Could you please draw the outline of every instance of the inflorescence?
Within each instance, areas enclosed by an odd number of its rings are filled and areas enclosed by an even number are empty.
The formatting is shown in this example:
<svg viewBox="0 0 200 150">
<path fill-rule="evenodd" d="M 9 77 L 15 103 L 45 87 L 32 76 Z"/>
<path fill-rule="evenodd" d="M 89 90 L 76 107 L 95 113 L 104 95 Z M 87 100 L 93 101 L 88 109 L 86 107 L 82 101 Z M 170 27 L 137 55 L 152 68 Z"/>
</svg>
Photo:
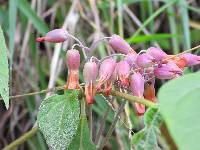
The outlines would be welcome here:
<svg viewBox="0 0 200 150">
<path fill-rule="evenodd" d="M 200 56 L 195 55 L 190 53 L 186 53 L 179 55 L 169 55 L 159 48 L 155 47 L 151 47 L 138 53 L 122 38 L 115 34 L 110 37 L 105 37 L 94 43 L 97 44 L 101 40 L 108 39 L 108 43 L 111 48 L 117 53 L 121 54 L 123 57 L 119 62 L 114 59 L 115 54 L 106 57 L 100 60 L 93 56 L 87 59 L 83 69 L 83 74 L 85 82 L 85 93 L 87 104 L 94 104 L 94 97 L 96 92 L 103 91 L 107 95 L 109 95 L 113 86 L 120 89 L 124 91 L 130 91 L 130 93 L 141 98 L 145 98 L 153 102 L 157 103 L 154 86 L 155 82 L 155 78 L 162 79 L 173 79 L 178 77 L 182 75 L 184 67 L 189 67 L 195 65 L 200 64 Z M 80 56 L 79 51 L 73 48 L 67 51 L 66 56 L 67 60 L 66 60 L 68 68 L 68 78 L 67 80 L 66 89 L 79 89 L 79 76 Z M 93 50 L 96 45 L 93 44 L 90 48 L 83 45 L 78 39 L 71 35 L 64 29 L 54 29 L 46 34 L 46 36 L 37 38 L 36 41 L 39 42 L 48 41 L 46 42 L 59 43 L 64 42 L 70 37 L 77 41 L 79 46 L 88 54 Z M 145 106 L 139 103 L 135 103 L 135 107 L 138 114 L 140 115 L 144 114 L 145 110 Z"/>
</svg>

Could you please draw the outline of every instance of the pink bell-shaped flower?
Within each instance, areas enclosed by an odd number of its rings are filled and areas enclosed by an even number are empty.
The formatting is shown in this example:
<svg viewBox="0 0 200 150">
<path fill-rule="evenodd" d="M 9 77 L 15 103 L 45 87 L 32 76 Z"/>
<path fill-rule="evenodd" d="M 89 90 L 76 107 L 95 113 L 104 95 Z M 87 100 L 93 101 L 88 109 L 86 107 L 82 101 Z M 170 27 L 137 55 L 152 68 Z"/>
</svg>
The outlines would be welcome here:
<svg viewBox="0 0 200 150">
<path fill-rule="evenodd" d="M 96 84 L 95 86 L 96 82 L 95 84 L 96 80 L 98 71 L 97 64 L 95 62 L 89 61 L 90 62 L 86 62 L 84 66 L 83 73 L 84 78 L 85 82 L 85 93 L 87 104 L 93 104 L 94 102 L 94 98 L 96 91 Z"/>
<path fill-rule="evenodd" d="M 121 86 L 127 87 L 129 84 L 129 80 L 130 68 L 129 64 L 125 61 L 121 61 L 117 63 L 116 68 L 117 77 L 121 83 L 123 85 Z"/>
<path fill-rule="evenodd" d="M 105 88 L 107 95 L 111 89 L 112 85 L 112 83 L 111 79 L 112 75 L 114 72 L 116 64 L 116 62 L 113 58 L 109 58 L 105 60 L 101 63 L 99 71 L 99 78 L 98 82 L 97 89 L 101 89 L 101 88 L 104 83 L 104 90 Z"/>
<path fill-rule="evenodd" d="M 127 53 L 132 52 L 136 54 L 136 53 L 125 40 L 118 35 L 114 34 L 115 35 L 112 35 L 109 41 L 109 44 L 116 52 L 124 54 L 129 54 Z"/>
<path fill-rule="evenodd" d="M 134 68 L 138 67 L 136 62 L 137 58 L 138 55 L 134 53 L 130 52 L 132 53 L 128 53 L 124 60 L 127 61 L 131 68 L 136 69 Z"/>
<path fill-rule="evenodd" d="M 145 53 L 138 55 L 138 56 L 136 61 L 138 66 L 142 68 L 144 68 L 149 67 L 153 65 L 155 61 L 155 58 L 150 55 L 146 53 Z"/>
<path fill-rule="evenodd" d="M 154 73 L 155 76 L 160 79 L 171 79 L 179 76 L 182 75 L 183 72 L 175 63 L 169 62 L 166 64 L 162 64 L 162 66 L 157 68 L 155 68 Z"/>
<path fill-rule="evenodd" d="M 178 57 L 183 58 L 186 60 L 186 66 L 190 67 L 191 66 L 195 65 L 200 64 L 200 56 L 195 55 L 190 53 L 187 53 L 183 54 Z"/>
<path fill-rule="evenodd" d="M 144 88 L 144 80 L 141 74 L 139 73 L 135 73 L 131 75 L 130 78 L 130 88 L 133 95 L 138 97 L 143 98 Z M 138 113 L 138 115 L 140 115 L 144 114 L 145 110 L 145 106 L 143 104 L 135 103 L 135 106 Z"/>
<path fill-rule="evenodd" d="M 48 32 L 44 37 L 40 37 L 36 39 L 37 42 L 41 42 L 45 41 L 53 43 L 60 43 L 66 41 L 68 37 L 68 32 L 64 29 L 55 29 L 53 30 Z"/>
<path fill-rule="evenodd" d="M 164 51 L 159 48 L 153 47 L 151 47 L 147 49 L 146 53 L 150 55 L 154 58 L 155 58 L 156 61 L 160 61 L 165 58 L 167 57 L 167 55 Z"/>
<path fill-rule="evenodd" d="M 80 55 L 78 50 L 71 49 L 73 50 L 68 50 L 66 55 L 66 59 L 68 60 L 66 60 L 68 68 L 68 77 L 66 87 L 66 89 L 78 89 L 79 87 L 79 73 L 80 59 Z"/>
</svg>

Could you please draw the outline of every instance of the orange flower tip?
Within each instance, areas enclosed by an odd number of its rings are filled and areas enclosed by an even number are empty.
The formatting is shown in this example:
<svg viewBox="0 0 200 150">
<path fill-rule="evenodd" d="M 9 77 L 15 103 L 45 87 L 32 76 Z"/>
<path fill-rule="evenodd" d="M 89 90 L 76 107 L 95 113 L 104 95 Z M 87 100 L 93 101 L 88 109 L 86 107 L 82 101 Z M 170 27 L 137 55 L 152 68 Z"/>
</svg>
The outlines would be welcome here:
<svg viewBox="0 0 200 150">
<path fill-rule="evenodd" d="M 111 91 L 111 89 L 106 89 L 105 91 L 105 95 L 108 96 L 110 95 Z"/>
<path fill-rule="evenodd" d="M 139 116 L 143 116 L 144 114 L 145 113 L 141 113 L 137 112 L 136 115 Z"/>
<path fill-rule="evenodd" d="M 145 105 L 139 103 L 135 103 L 136 112 L 138 116 L 142 116 L 145 112 Z"/>
<path fill-rule="evenodd" d="M 44 42 L 46 39 L 46 37 L 38 37 L 37 39 L 36 37 L 36 42 Z"/>
<path fill-rule="evenodd" d="M 77 85 L 73 84 L 72 86 L 72 84 L 68 86 L 67 89 L 78 89 L 81 88 Z"/>
<path fill-rule="evenodd" d="M 124 78 L 123 80 L 122 78 L 122 84 L 126 86 L 130 85 L 129 84 L 129 79 L 128 78 Z"/>
<path fill-rule="evenodd" d="M 87 104 L 90 105 L 94 103 L 94 98 L 90 96 L 88 97 L 86 97 Z"/>
<path fill-rule="evenodd" d="M 101 86 L 103 85 L 99 84 L 96 86 L 96 91 L 100 92 L 101 90 Z"/>
<path fill-rule="evenodd" d="M 79 83 L 79 79 L 78 70 L 76 71 L 72 71 L 68 70 L 69 72 L 69 74 L 67 80 L 67 84 L 66 85 L 67 89 L 79 89 L 80 88 Z"/>
</svg>

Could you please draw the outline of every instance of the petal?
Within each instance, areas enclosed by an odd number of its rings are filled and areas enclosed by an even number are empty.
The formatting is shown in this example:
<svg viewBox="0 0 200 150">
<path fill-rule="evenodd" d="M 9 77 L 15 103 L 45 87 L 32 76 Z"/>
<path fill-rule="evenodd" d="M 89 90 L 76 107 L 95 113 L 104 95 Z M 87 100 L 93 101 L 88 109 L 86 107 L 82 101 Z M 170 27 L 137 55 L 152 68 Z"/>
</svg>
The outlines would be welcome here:
<svg viewBox="0 0 200 150">
<path fill-rule="evenodd" d="M 78 70 L 71 70 L 73 71 L 69 71 L 69 73 L 66 86 L 65 89 L 79 89 L 79 74 Z"/>
<path fill-rule="evenodd" d="M 135 107 L 137 112 L 137 115 L 140 116 L 144 114 L 145 112 L 145 105 L 139 103 L 135 103 Z"/>
<path fill-rule="evenodd" d="M 96 92 L 96 88 L 94 84 L 92 82 L 90 83 L 85 85 L 85 93 L 87 105 L 88 103 L 89 105 L 94 103 L 94 97 Z"/>
<path fill-rule="evenodd" d="M 154 84 L 146 84 L 145 87 L 144 94 L 144 98 L 153 101 L 151 102 L 156 102 L 156 98 Z"/>
</svg>

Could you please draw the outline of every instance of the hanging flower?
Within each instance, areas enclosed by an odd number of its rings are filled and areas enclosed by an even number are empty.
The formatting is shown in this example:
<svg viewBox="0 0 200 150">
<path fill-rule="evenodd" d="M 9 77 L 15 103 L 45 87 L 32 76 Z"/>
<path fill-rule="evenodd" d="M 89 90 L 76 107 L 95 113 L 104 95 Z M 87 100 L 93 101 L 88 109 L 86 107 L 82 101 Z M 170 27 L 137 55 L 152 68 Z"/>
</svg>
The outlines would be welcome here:
<svg viewBox="0 0 200 150">
<path fill-rule="evenodd" d="M 200 56 L 195 55 L 190 53 L 186 53 L 181 55 L 180 54 L 180 58 L 184 58 L 186 61 L 186 66 L 190 67 L 191 66 L 195 65 L 200 64 Z"/>
<path fill-rule="evenodd" d="M 130 52 L 132 53 L 128 53 L 124 60 L 127 61 L 127 62 L 131 68 L 136 69 L 134 68 L 138 67 L 136 62 L 137 58 L 138 55 L 134 53 Z"/>
<path fill-rule="evenodd" d="M 167 57 L 167 55 L 164 51 L 159 48 L 153 47 L 151 47 L 147 49 L 146 53 L 150 55 L 154 58 L 155 58 L 156 61 L 160 61 Z"/>
<path fill-rule="evenodd" d="M 95 84 L 98 71 L 97 66 L 98 65 L 94 62 L 90 61 L 86 63 L 85 63 L 83 71 L 83 74 L 85 82 L 85 92 L 87 104 L 92 104 L 94 103 L 94 99 L 93 97 L 95 96 L 96 90 L 96 86 Z"/>
<path fill-rule="evenodd" d="M 155 68 L 154 73 L 155 76 L 160 79 L 171 79 L 179 76 L 182 75 L 183 72 L 175 63 L 169 62 L 166 64 L 162 64 L 162 66 L 157 68 Z"/>
<path fill-rule="evenodd" d="M 43 42 L 45 41 L 53 43 L 60 43 L 66 41 L 68 37 L 68 32 L 66 30 L 62 29 L 55 29 L 53 30 L 48 32 L 44 37 L 40 37 L 35 40 L 38 42 Z"/>
<path fill-rule="evenodd" d="M 97 87 L 97 89 L 101 89 L 104 84 L 104 88 L 107 95 L 110 93 L 112 86 L 112 81 L 111 79 L 112 75 L 114 72 L 116 64 L 116 62 L 113 58 L 109 58 L 109 59 L 104 60 L 100 66 L 99 73 L 99 79 Z"/>
<path fill-rule="evenodd" d="M 78 50 L 76 50 L 72 49 L 74 50 L 68 50 L 66 56 L 67 61 L 68 73 L 68 78 L 67 80 L 66 89 L 78 89 L 79 87 L 79 73 L 80 59 L 80 55 Z"/>
<path fill-rule="evenodd" d="M 155 58 L 150 55 L 146 53 L 145 53 L 138 55 L 138 56 L 136 61 L 138 66 L 142 68 L 144 68 L 149 67 L 153 65 L 155 61 Z"/>
<path fill-rule="evenodd" d="M 139 97 L 139 98 L 143 98 L 144 88 L 144 80 L 141 74 L 139 73 L 135 73 L 131 75 L 130 78 L 130 88 L 133 95 Z M 135 107 L 138 113 L 138 115 L 140 115 L 144 114 L 145 110 L 145 106 L 143 104 L 135 103 Z"/>
<path fill-rule="evenodd" d="M 136 53 L 125 40 L 118 35 L 114 34 L 115 35 L 112 35 L 109 41 L 109 44 L 113 49 L 114 50 L 119 53 L 126 54 L 128 54 L 130 52 L 135 53 L 136 55 Z"/>
<path fill-rule="evenodd" d="M 116 68 L 117 77 L 121 83 L 122 86 L 127 87 L 129 84 L 129 80 L 130 68 L 129 64 L 125 61 L 121 61 L 117 63 Z"/>
</svg>

